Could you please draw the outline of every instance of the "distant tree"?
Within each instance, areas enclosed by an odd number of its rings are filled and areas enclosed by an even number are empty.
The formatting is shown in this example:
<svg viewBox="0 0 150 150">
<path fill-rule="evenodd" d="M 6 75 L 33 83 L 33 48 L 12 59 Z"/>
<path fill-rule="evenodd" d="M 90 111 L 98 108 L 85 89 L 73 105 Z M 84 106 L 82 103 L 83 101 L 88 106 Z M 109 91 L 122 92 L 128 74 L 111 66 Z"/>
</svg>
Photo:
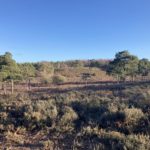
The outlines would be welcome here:
<svg viewBox="0 0 150 150">
<path fill-rule="evenodd" d="M 24 63 L 22 64 L 18 64 L 18 65 L 20 69 L 21 74 L 25 80 L 26 79 L 31 77 L 35 77 L 36 71 L 36 70 L 33 64 L 31 63 Z"/>
<path fill-rule="evenodd" d="M 111 60 L 89 60 L 85 66 L 88 67 L 94 67 L 99 68 L 105 71 L 107 70 L 108 65 L 110 61 Z"/>
<path fill-rule="evenodd" d="M 143 76 L 147 76 L 150 72 L 150 63 L 148 59 L 141 59 L 139 62 L 139 69 L 138 67 L 139 71 L 139 74 Z"/>
<path fill-rule="evenodd" d="M 131 76 L 133 79 L 134 77 L 138 72 L 138 64 L 139 62 L 138 57 L 135 56 L 130 54 L 129 52 L 125 50 L 125 51 L 118 52 L 115 56 L 115 59 L 109 63 L 107 71 L 107 73 L 115 76 L 118 76 L 119 79 L 125 79 L 127 75 L 128 76 Z"/>
<path fill-rule="evenodd" d="M 78 60 L 74 60 L 72 61 L 67 61 L 66 63 L 68 67 L 84 67 L 84 61 Z"/>
<path fill-rule="evenodd" d="M 16 63 L 12 58 L 12 54 L 8 52 L 4 53 L 6 54 L 0 56 L 0 68 L 1 70 L 3 66 L 7 66 L 14 65 Z"/>
<path fill-rule="evenodd" d="M 64 76 L 60 75 L 54 75 L 52 78 L 52 83 L 55 84 L 60 84 L 66 82 L 66 78 Z"/>
<path fill-rule="evenodd" d="M 44 76 L 53 75 L 54 71 L 54 68 L 52 63 L 50 62 L 39 62 L 41 63 L 37 63 L 34 65 L 37 71 L 39 76 Z"/>
<path fill-rule="evenodd" d="M 4 53 L 6 54 L 0 56 L 0 80 L 2 81 L 10 79 L 14 79 L 18 80 L 22 78 L 21 77 L 20 70 L 15 60 L 12 58 L 12 54 L 8 52 Z"/>
<path fill-rule="evenodd" d="M 95 60 L 91 60 L 89 64 L 89 67 L 94 67 L 101 68 L 103 64 L 101 64 L 103 63 Z"/>
</svg>

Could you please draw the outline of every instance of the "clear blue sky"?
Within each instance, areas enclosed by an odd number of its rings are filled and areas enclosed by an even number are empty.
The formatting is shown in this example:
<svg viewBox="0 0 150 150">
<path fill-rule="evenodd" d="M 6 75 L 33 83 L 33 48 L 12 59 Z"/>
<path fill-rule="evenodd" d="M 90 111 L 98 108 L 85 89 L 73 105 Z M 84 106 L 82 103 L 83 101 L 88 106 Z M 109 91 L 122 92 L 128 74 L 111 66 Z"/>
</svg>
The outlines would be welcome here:
<svg viewBox="0 0 150 150">
<path fill-rule="evenodd" d="M 122 50 L 127 49 L 132 53 L 137 55 L 141 58 L 143 57 L 150 58 L 150 0 L 0 0 L 0 54 L 6 51 L 9 51 L 13 53 L 14 57 L 18 62 L 31 61 L 51 60 L 54 61 L 60 60 L 81 59 L 113 58 L 115 53 Z"/>
</svg>

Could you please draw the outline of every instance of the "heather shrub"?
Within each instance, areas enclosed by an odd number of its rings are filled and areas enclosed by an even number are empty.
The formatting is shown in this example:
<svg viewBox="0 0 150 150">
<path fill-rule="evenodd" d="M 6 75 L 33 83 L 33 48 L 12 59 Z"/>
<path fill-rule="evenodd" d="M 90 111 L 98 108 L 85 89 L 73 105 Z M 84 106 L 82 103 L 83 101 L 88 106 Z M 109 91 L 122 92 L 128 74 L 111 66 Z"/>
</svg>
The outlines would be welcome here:
<svg viewBox="0 0 150 150">
<path fill-rule="evenodd" d="M 52 83 L 57 84 L 58 84 L 62 83 L 66 81 L 66 78 L 64 76 L 60 75 L 54 75 L 52 78 Z"/>
<path fill-rule="evenodd" d="M 112 128 L 113 129 L 114 128 L 119 129 L 119 126 L 116 126 L 124 122 L 125 118 L 125 117 L 124 113 L 117 111 L 119 112 L 105 112 L 100 118 L 100 126 L 104 128 Z"/>
<path fill-rule="evenodd" d="M 53 150 L 54 149 L 54 145 L 53 141 L 49 140 L 45 140 L 47 141 L 40 141 L 40 143 L 43 147 L 45 150 Z"/>
<path fill-rule="evenodd" d="M 130 134 L 132 135 L 128 135 L 124 140 L 125 145 L 126 149 L 130 150 L 134 150 L 132 149 L 137 150 L 149 150 L 150 148 L 150 142 L 149 144 L 150 137 L 145 135 L 136 135 Z"/>
<path fill-rule="evenodd" d="M 127 109 L 123 109 L 125 110 L 123 111 L 125 115 L 125 119 L 124 126 L 127 130 L 127 133 L 132 133 L 134 129 L 137 125 L 139 121 L 144 115 L 144 114 L 141 109 L 133 108 L 125 108 Z"/>
<path fill-rule="evenodd" d="M 126 118 L 126 122 L 128 122 L 130 124 L 135 123 L 144 116 L 144 114 L 141 109 L 133 108 L 126 108 L 124 111 Z"/>
<path fill-rule="evenodd" d="M 134 133 L 138 134 L 138 133 L 142 134 L 149 135 L 150 131 L 150 115 L 145 114 L 145 116 L 141 118 L 138 122 L 138 123 L 134 129 Z"/>
<path fill-rule="evenodd" d="M 59 126 L 60 126 L 65 130 L 67 130 L 73 127 L 74 126 L 74 122 L 78 119 L 78 115 L 72 108 L 68 106 L 64 106 L 61 111 L 60 119 L 59 122 Z"/>
<path fill-rule="evenodd" d="M 38 101 L 33 103 L 29 106 L 26 106 L 26 110 L 25 111 L 24 116 L 26 123 L 27 126 L 30 125 L 29 128 L 31 127 L 32 128 L 40 128 L 44 126 L 52 126 L 55 121 L 56 118 L 58 113 L 57 108 L 53 102 L 54 101 L 49 100 L 47 101 Z"/>
</svg>

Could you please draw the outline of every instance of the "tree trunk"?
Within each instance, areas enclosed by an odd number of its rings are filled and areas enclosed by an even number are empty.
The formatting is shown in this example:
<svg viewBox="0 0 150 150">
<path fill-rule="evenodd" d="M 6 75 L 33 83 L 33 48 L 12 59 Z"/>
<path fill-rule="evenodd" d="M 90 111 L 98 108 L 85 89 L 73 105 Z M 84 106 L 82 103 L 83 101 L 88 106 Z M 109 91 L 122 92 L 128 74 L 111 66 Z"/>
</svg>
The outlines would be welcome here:
<svg viewBox="0 0 150 150">
<path fill-rule="evenodd" d="M 3 89 L 5 96 L 7 94 L 6 83 L 5 81 L 3 84 Z"/>
<path fill-rule="evenodd" d="M 28 87 L 29 92 L 31 89 L 31 80 L 29 78 Z"/>
<path fill-rule="evenodd" d="M 15 93 L 14 92 L 14 80 L 12 78 L 11 83 L 11 94 Z"/>
</svg>

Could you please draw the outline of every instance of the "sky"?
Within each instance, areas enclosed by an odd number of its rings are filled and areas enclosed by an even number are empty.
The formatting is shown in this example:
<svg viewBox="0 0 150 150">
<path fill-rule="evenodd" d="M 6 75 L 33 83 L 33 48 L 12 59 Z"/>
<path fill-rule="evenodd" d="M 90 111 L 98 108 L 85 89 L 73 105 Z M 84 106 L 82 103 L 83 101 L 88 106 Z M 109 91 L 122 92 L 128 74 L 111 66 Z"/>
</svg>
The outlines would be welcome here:
<svg viewBox="0 0 150 150">
<path fill-rule="evenodd" d="M 150 0 L 0 0 L 0 55 L 7 51 L 12 53 L 17 62 L 31 62 L 47 60 L 48 61 L 58 61 L 76 59 L 105 59 L 113 58 L 116 52 L 124 50 L 129 50 L 132 54 L 136 55 L 140 58 L 144 57 L 150 59 Z"/>
</svg>

